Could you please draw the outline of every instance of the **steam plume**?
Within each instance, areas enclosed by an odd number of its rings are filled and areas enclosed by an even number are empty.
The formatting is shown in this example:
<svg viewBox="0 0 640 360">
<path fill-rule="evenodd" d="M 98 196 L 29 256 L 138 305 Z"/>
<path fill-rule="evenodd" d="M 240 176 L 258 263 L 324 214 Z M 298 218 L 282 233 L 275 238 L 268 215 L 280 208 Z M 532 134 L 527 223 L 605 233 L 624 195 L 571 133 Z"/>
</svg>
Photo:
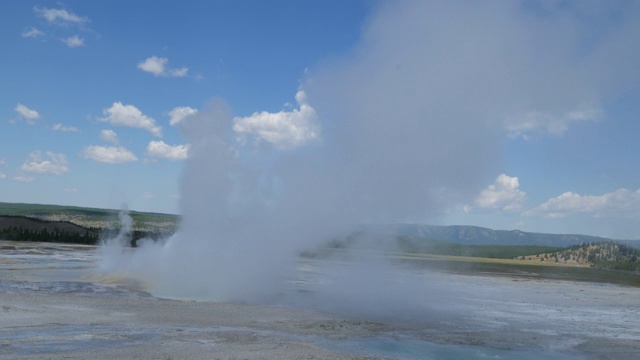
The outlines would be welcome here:
<svg viewBox="0 0 640 360">
<path fill-rule="evenodd" d="M 192 147 L 182 178 L 181 206 L 183 221 L 177 234 L 163 243 L 144 242 L 139 250 L 124 254 L 117 266 L 144 281 L 157 293 L 218 300 L 265 301 L 281 294 L 299 251 L 347 233 L 359 224 L 410 221 L 429 222 L 454 204 L 465 203 L 499 172 L 501 149 L 509 129 L 546 129 L 533 114 L 543 114 L 547 122 L 556 114 L 565 114 L 579 108 L 601 108 L 600 86 L 615 87 L 616 73 L 605 79 L 591 75 L 604 68 L 604 51 L 615 50 L 621 36 L 637 33 L 633 20 L 611 35 L 595 40 L 581 27 L 580 18 L 552 6 L 548 13 L 533 10 L 519 2 L 438 2 L 406 1 L 385 3 L 370 19 L 360 42 L 349 54 L 314 67 L 302 85 L 307 95 L 305 103 L 314 108 L 322 128 L 322 138 L 306 148 L 257 150 L 233 141 L 231 115 L 223 101 L 217 99 L 179 124 Z M 340 287 L 323 289 L 326 296 L 355 290 L 361 295 L 386 281 L 387 291 L 405 299 L 414 286 L 398 286 L 398 278 L 391 275 L 372 280 L 363 274 L 383 267 L 378 259 L 364 262 L 356 280 L 328 270 L 327 274 Z M 584 41 L 591 41 L 591 52 L 582 59 Z M 571 124 L 561 117 L 552 121 L 564 129 Z M 357 287 L 343 284 L 349 278 L 359 283 Z"/>
</svg>

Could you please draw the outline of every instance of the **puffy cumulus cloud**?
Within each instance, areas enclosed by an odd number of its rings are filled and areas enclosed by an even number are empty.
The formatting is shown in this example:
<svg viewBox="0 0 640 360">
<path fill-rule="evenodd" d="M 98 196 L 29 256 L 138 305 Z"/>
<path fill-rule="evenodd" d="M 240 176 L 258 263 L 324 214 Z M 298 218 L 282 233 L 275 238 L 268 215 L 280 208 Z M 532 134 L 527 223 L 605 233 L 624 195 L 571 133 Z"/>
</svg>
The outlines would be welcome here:
<svg viewBox="0 0 640 360">
<path fill-rule="evenodd" d="M 281 111 L 276 113 L 262 112 L 257 112 L 247 117 L 235 117 L 233 120 L 233 131 L 237 134 L 239 142 L 246 142 L 247 138 L 253 138 L 255 143 L 266 142 L 275 148 L 281 150 L 292 149 L 306 144 L 319 138 L 320 134 L 320 128 L 316 112 L 307 102 L 305 92 L 301 90 L 296 93 L 296 98 L 299 108 L 291 111 Z"/>
<path fill-rule="evenodd" d="M 4 173 L 0 172 L 0 180 L 4 180 L 6 177 L 6 175 Z"/>
<path fill-rule="evenodd" d="M 572 215 L 583 214 L 598 218 L 629 218 L 640 219 L 640 189 L 633 191 L 622 188 L 615 191 L 601 195 L 582 195 L 571 192 L 566 192 L 534 208 L 523 213 L 526 216 L 538 216 L 548 218 L 564 218 Z"/>
<path fill-rule="evenodd" d="M 34 27 L 32 27 L 28 30 L 26 30 L 22 33 L 22 37 L 31 38 L 37 38 L 44 35 L 44 33 L 38 29 Z"/>
<path fill-rule="evenodd" d="M 171 69 L 167 68 L 168 60 L 169 59 L 155 56 L 151 56 L 143 61 L 139 62 L 137 66 L 138 68 L 155 76 L 172 77 L 183 77 L 187 76 L 188 68 L 184 67 L 176 69 Z"/>
<path fill-rule="evenodd" d="M 183 145 L 177 145 L 173 146 L 167 144 L 162 141 L 151 141 L 148 145 L 146 150 L 149 157 L 154 158 L 159 158 L 173 160 L 184 160 L 188 158 L 190 145 L 189 144 Z"/>
<path fill-rule="evenodd" d="M 42 7 L 35 6 L 34 9 L 35 14 L 39 17 L 46 19 L 49 23 L 54 24 L 62 25 L 75 24 L 81 25 L 89 22 L 89 18 L 82 16 L 80 16 L 70 11 L 63 9 L 53 9 Z"/>
<path fill-rule="evenodd" d="M 522 207 L 522 203 L 526 197 L 526 193 L 519 189 L 519 181 L 517 177 L 512 177 L 505 174 L 500 174 L 496 179 L 493 184 L 482 190 L 474 203 L 477 208 L 486 209 L 497 209 L 509 212 L 520 210 Z M 473 208 L 466 206 L 464 211 L 469 211 Z"/>
<path fill-rule="evenodd" d="M 529 139 L 536 134 L 547 133 L 556 136 L 560 136 L 567 132 L 570 125 L 580 122 L 597 121 L 603 118 L 604 112 L 599 108 L 594 108 L 585 107 L 561 114 L 553 114 L 545 112 L 537 111 L 530 112 L 519 116 L 508 118 L 505 122 L 505 127 L 508 131 L 510 137 L 514 138 L 522 136 L 525 139 Z"/>
<path fill-rule="evenodd" d="M 139 109 L 132 105 L 124 105 L 120 102 L 114 102 L 111 107 L 103 111 L 105 118 L 99 118 L 100 121 L 107 122 L 113 125 L 144 129 L 150 132 L 157 137 L 162 137 L 162 128 L 156 124 L 155 120 L 143 114 Z"/>
<path fill-rule="evenodd" d="M 165 73 L 165 66 L 168 62 L 168 59 L 164 58 L 160 58 L 155 56 L 151 56 L 145 60 L 138 63 L 138 68 L 146 72 L 151 73 L 156 76 L 159 76 Z"/>
<path fill-rule="evenodd" d="M 52 128 L 52 130 L 56 131 L 67 132 L 79 132 L 79 129 L 75 127 L 71 126 L 66 126 L 60 123 L 56 123 Z"/>
<path fill-rule="evenodd" d="M 81 154 L 84 158 L 103 163 L 114 164 L 133 162 L 138 160 L 136 156 L 130 151 L 124 147 L 120 146 L 89 146 L 84 148 Z"/>
<path fill-rule="evenodd" d="M 199 110 L 189 107 L 174 107 L 168 114 L 170 117 L 170 126 L 176 126 L 186 118 L 193 115 L 197 114 Z"/>
<path fill-rule="evenodd" d="M 40 151 L 35 151 L 30 153 L 28 158 L 21 167 L 22 171 L 41 174 L 56 175 L 61 175 L 69 171 L 69 164 L 64 154 L 58 154 L 48 151 L 44 153 Z"/>
<path fill-rule="evenodd" d="M 108 129 L 102 129 L 100 133 L 100 138 L 104 141 L 109 142 L 115 145 L 119 145 L 119 140 L 117 135 L 115 131 Z"/>
<path fill-rule="evenodd" d="M 73 36 L 72 36 L 62 40 L 68 47 L 72 48 L 84 46 L 84 39 L 78 36 L 79 35 L 75 35 Z"/>
<path fill-rule="evenodd" d="M 27 123 L 31 125 L 35 124 L 34 120 L 38 119 L 41 117 L 39 113 L 35 110 L 31 109 L 24 105 L 20 103 L 18 103 L 14 109 L 17 112 L 21 119 L 26 121 Z"/>
</svg>

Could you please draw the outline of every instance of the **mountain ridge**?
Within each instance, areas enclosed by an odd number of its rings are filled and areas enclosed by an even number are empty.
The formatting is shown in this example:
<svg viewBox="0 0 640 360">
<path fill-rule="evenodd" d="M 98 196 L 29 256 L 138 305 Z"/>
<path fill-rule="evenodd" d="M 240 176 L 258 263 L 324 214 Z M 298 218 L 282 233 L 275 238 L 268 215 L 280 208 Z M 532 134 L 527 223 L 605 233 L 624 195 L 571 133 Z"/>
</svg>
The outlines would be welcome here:
<svg viewBox="0 0 640 360">
<path fill-rule="evenodd" d="M 533 245 L 563 247 L 606 241 L 613 241 L 640 248 L 640 239 L 634 240 L 622 240 L 596 236 L 577 234 L 557 234 L 530 232 L 518 230 L 496 230 L 484 227 L 468 225 L 451 225 L 447 226 L 439 225 L 397 223 L 384 225 L 364 225 L 359 229 L 369 233 L 384 236 L 398 236 L 446 241 L 466 245 Z M 0 202 L 0 216 L 23 216 L 52 221 L 70 222 L 85 227 L 105 228 L 117 221 L 117 215 L 120 210 L 58 205 L 11 203 Z M 165 232 L 175 231 L 179 225 L 180 215 L 149 212 L 130 211 L 137 230 L 146 231 L 159 230 Z"/>
<path fill-rule="evenodd" d="M 640 248 L 640 240 L 624 240 L 580 234 L 559 234 L 528 232 L 517 230 L 496 230 L 479 226 L 463 225 L 451 225 L 447 226 L 418 224 L 392 224 L 390 225 L 369 225 L 365 227 L 366 231 L 372 231 L 381 235 L 398 236 L 429 239 L 434 239 L 467 245 L 537 245 L 544 246 L 565 247 L 590 243 L 609 241 L 614 241 Z"/>
</svg>

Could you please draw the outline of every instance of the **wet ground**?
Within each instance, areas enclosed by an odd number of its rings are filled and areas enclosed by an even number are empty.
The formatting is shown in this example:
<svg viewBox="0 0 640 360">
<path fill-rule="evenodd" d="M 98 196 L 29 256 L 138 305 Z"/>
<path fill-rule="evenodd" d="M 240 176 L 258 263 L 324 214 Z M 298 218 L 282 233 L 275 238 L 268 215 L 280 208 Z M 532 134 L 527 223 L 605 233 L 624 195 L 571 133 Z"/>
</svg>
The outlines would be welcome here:
<svg viewBox="0 0 640 360">
<path fill-rule="evenodd" d="M 160 299 L 125 281 L 108 282 L 96 272 L 95 264 L 99 256 L 93 247 L 84 246 L 0 242 L 0 358 L 15 359 L 83 358 L 104 359 L 120 358 L 189 359 L 353 359 L 376 358 L 411 359 L 634 359 L 640 351 L 640 290 L 636 287 L 581 281 L 536 279 L 530 277 L 462 275 L 411 268 L 411 277 L 419 276 L 425 288 L 411 293 L 414 297 L 392 312 L 382 311 L 381 307 L 395 307 L 390 303 L 373 303 L 372 307 L 323 307 L 321 302 L 297 301 L 313 295 L 313 283 L 321 283 L 324 264 L 312 261 L 300 262 L 300 276 L 291 282 L 298 306 L 273 305 L 252 305 Z"/>
</svg>

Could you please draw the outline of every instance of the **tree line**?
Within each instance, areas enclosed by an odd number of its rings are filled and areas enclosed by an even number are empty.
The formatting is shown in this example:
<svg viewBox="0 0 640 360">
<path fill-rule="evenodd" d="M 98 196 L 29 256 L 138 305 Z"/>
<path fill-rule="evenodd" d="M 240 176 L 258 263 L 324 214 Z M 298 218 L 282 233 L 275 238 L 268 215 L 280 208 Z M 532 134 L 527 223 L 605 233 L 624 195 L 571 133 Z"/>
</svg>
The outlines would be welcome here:
<svg viewBox="0 0 640 360">
<path fill-rule="evenodd" d="M 35 230 L 17 226 L 10 226 L 0 230 L 0 240 L 26 241 L 39 242 L 70 243 L 77 244 L 96 245 L 99 240 L 99 236 L 97 232 L 87 230 L 83 233 L 65 230 L 61 230 L 57 228 L 50 230 L 46 228 Z"/>
<path fill-rule="evenodd" d="M 113 235 L 118 234 L 111 231 L 101 233 L 100 229 L 88 229 L 83 233 L 57 229 L 49 230 L 45 228 L 37 230 L 27 229 L 23 227 L 15 226 L 11 226 L 0 230 L 0 240 L 23 241 L 38 242 L 80 244 L 87 245 L 98 245 L 102 239 L 107 239 Z M 131 247 L 137 247 L 138 240 L 145 239 L 153 239 L 155 240 L 167 237 L 166 233 L 154 231 L 142 231 L 136 230 L 131 233 L 129 242 Z"/>
</svg>

